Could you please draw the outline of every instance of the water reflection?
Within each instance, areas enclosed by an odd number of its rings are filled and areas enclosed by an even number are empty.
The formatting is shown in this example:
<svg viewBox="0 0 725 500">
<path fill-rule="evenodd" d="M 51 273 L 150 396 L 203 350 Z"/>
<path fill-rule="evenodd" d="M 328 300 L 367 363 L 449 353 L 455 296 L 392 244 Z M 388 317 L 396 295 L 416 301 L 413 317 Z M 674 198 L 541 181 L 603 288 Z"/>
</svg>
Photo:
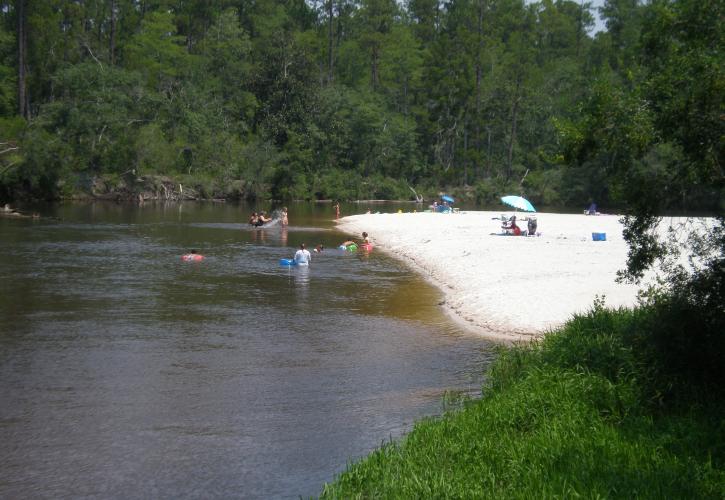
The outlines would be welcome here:
<svg viewBox="0 0 725 500">
<path fill-rule="evenodd" d="M 295 295 L 300 302 L 306 303 L 309 298 L 310 270 L 310 266 L 288 266 L 290 275 L 292 279 L 292 286 L 294 287 Z"/>
<path fill-rule="evenodd" d="M 490 353 L 482 341 L 457 330 L 437 309 L 437 292 L 398 263 L 378 252 L 353 254 L 333 249 L 345 237 L 332 229 L 330 205 L 316 211 L 290 206 L 293 227 L 253 231 L 246 224 L 239 206 L 184 204 L 146 207 L 97 206 L 53 207 L 62 221 L 0 221 L 4 254 L 0 266 L 0 453 L 3 464 L 0 498 L 101 496 L 106 497 L 179 496 L 267 498 L 315 495 L 351 459 L 365 454 L 385 440 L 405 433 L 417 417 L 440 412 L 441 394 L 450 389 L 476 394 Z M 310 268 L 280 267 L 279 258 L 290 258 L 302 243 L 319 242 L 329 249 L 314 255 Z M 183 263 L 179 256 L 194 247 L 207 257 L 202 263 Z"/>
</svg>

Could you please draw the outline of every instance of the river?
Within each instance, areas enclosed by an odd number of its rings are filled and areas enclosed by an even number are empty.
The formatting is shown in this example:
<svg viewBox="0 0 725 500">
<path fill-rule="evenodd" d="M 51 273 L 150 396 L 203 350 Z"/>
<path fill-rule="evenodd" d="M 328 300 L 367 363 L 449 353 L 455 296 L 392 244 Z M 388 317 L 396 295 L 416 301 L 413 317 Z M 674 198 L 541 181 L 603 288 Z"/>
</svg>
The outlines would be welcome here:
<svg viewBox="0 0 725 500">
<path fill-rule="evenodd" d="M 260 207 L 236 204 L 188 203 L 178 204 L 119 205 L 110 203 L 68 204 L 40 207 L 41 219 L 0 219 L 0 490 L 0 498 L 100 497 L 105 498 L 291 498 L 314 495 L 351 461 L 410 430 L 415 419 L 441 413 L 446 391 L 477 397 L 493 352 L 491 344 L 457 327 L 438 307 L 439 292 L 394 259 L 380 251 L 351 254 L 334 249 L 347 236 L 335 231 L 331 205 L 290 204 L 290 227 L 253 230 L 245 222 L 249 212 Z M 291 257 L 301 243 L 326 246 L 308 269 L 281 267 L 278 259 Z M 182 262 L 180 256 L 193 248 L 207 257 L 200 263 Z M 363 205 L 344 205 L 343 216 L 368 209 Z M 380 204 L 372 210 L 391 211 L 398 207 Z"/>
</svg>

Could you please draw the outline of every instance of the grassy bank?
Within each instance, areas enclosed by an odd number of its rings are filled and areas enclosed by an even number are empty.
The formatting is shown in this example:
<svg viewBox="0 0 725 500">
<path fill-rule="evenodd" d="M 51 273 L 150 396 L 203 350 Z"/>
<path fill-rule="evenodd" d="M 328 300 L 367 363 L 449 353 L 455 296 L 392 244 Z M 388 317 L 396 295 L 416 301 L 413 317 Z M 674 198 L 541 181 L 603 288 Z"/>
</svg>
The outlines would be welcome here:
<svg viewBox="0 0 725 500">
<path fill-rule="evenodd" d="M 716 373 L 723 341 L 681 329 L 690 320 L 670 304 L 614 311 L 596 305 L 588 315 L 577 317 L 538 344 L 504 350 L 490 371 L 483 399 L 469 402 L 460 410 L 420 422 L 402 442 L 387 444 L 359 463 L 353 464 L 331 484 L 324 486 L 323 498 L 521 498 L 566 497 L 725 498 L 725 410 L 721 373 Z M 681 326 L 670 315 L 679 314 Z"/>
</svg>

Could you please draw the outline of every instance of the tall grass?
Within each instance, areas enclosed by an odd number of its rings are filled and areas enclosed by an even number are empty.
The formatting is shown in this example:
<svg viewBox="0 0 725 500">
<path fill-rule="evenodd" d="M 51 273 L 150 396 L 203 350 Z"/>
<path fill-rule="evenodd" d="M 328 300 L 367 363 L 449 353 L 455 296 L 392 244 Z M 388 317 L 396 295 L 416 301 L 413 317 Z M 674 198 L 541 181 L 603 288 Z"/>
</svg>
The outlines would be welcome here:
<svg viewBox="0 0 725 500">
<path fill-rule="evenodd" d="M 559 331 L 551 333 L 541 343 L 505 349 L 490 370 L 483 397 L 439 418 L 422 420 L 403 441 L 386 444 L 359 463 L 352 464 L 331 484 L 326 485 L 321 496 L 329 498 L 538 498 L 546 497 L 665 498 L 725 498 L 725 410 L 722 387 L 712 388 L 704 377 L 692 377 L 685 371 L 662 365 L 667 360 L 654 338 L 660 338 L 663 316 L 656 306 L 611 311 L 597 305 L 589 314 L 575 317 Z"/>
</svg>

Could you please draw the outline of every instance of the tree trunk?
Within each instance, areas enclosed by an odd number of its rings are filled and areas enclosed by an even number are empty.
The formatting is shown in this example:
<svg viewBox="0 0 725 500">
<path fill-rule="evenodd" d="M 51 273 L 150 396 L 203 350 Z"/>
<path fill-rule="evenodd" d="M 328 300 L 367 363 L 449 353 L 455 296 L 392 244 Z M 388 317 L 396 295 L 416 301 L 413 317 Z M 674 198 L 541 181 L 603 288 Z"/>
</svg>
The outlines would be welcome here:
<svg viewBox="0 0 725 500">
<path fill-rule="evenodd" d="M 464 127 L 463 164 L 464 167 L 463 172 L 463 185 L 466 186 L 468 185 L 468 163 L 469 159 L 468 150 L 468 120 L 464 120 Z"/>
<path fill-rule="evenodd" d="M 478 7 L 478 42 L 476 62 L 476 80 L 475 85 L 476 89 L 475 122 L 475 141 L 476 157 L 480 163 L 481 147 L 481 91 L 482 69 L 481 56 L 483 49 L 483 0 L 479 0 Z"/>
<path fill-rule="evenodd" d="M 491 159 L 492 137 L 492 131 L 490 126 L 487 126 L 487 154 L 486 165 L 485 178 L 490 178 L 491 174 Z"/>
<path fill-rule="evenodd" d="M 581 40 L 583 32 L 584 0 L 581 0 L 579 13 L 577 25 L 576 42 L 576 56 L 578 59 L 580 52 Z"/>
<path fill-rule="evenodd" d="M 510 140 L 508 150 L 507 165 L 506 180 L 508 181 L 512 174 L 512 164 L 513 150 L 516 137 L 517 125 L 517 116 L 520 99 L 520 90 L 521 84 L 520 79 L 517 79 L 516 88 L 512 105 L 512 118 Z"/>
<path fill-rule="evenodd" d="M 333 81 L 333 16 L 333 0 L 329 0 L 328 3 L 328 84 L 331 84 Z"/>
<path fill-rule="evenodd" d="M 373 45 L 372 50 L 371 73 L 371 85 L 374 91 L 377 87 L 378 81 L 379 80 L 378 75 L 378 69 L 379 49 L 377 45 Z"/>
<path fill-rule="evenodd" d="M 29 101 L 26 89 L 27 89 L 27 33 L 26 35 L 27 28 L 25 6 L 26 8 L 25 0 L 17 0 L 16 4 L 17 12 L 17 32 L 18 54 L 18 112 L 21 117 L 29 119 Z"/>
<path fill-rule="evenodd" d="M 109 58 L 111 66 L 115 65 L 115 55 L 116 33 L 117 27 L 116 4 L 116 0 L 111 0 L 110 8 L 111 22 L 109 42 Z"/>
<path fill-rule="evenodd" d="M 409 80 L 407 76 L 404 77 L 403 94 L 403 113 L 405 122 L 407 125 L 408 111 L 408 86 Z"/>
</svg>

